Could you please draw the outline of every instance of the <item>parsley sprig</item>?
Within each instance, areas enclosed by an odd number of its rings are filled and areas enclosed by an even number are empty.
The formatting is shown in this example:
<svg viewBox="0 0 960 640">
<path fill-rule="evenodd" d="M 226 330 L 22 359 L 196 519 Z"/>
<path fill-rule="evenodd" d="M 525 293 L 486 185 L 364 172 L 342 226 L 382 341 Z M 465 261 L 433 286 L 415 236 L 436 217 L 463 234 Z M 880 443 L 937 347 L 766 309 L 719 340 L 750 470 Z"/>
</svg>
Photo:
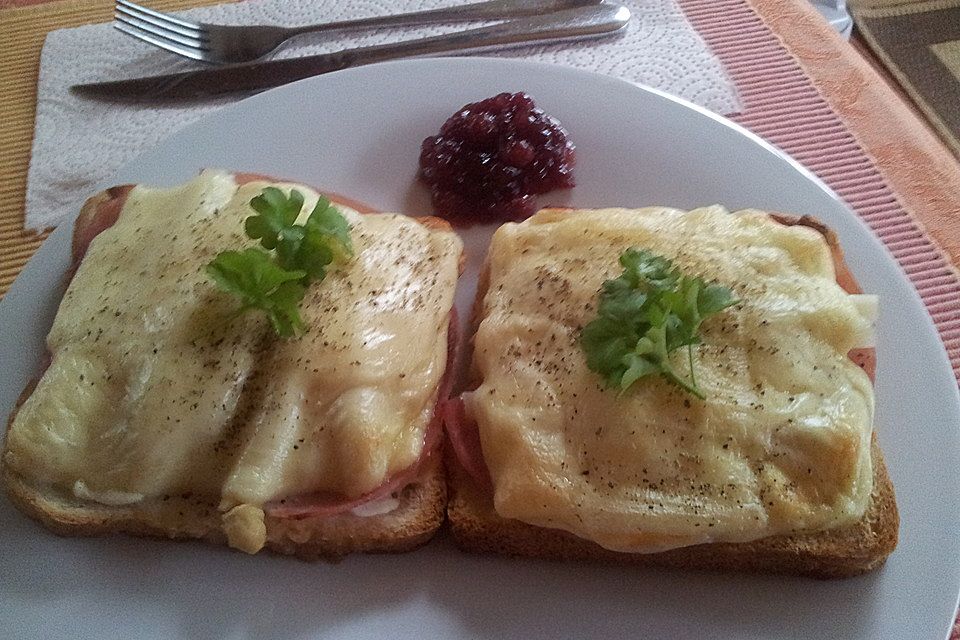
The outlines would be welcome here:
<svg viewBox="0 0 960 640">
<path fill-rule="evenodd" d="M 353 254 L 349 223 L 327 199 L 321 196 L 304 224 L 295 223 L 304 204 L 303 194 L 293 189 L 289 195 L 274 187 L 266 187 L 261 194 L 252 199 L 249 204 L 256 214 L 245 219 L 244 230 L 248 238 L 259 241 L 259 246 L 237 251 L 222 251 L 206 267 L 206 271 L 221 289 L 238 297 L 242 304 L 238 314 L 257 308 L 266 314 L 278 335 L 288 337 L 304 331 L 306 327 L 299 313 L 299 306 L 310 283 L 324 280 L 330 263 L 347 261 Z"/>
<path fill-rule="evenodd" d="M 731 290 L 720 285 L 706 283 L 702 278 L 685 276 L 670 260 L 645 249 L 630 248 L 621 255 L 619 261 L 624 270 L 618 278 L 604 281 L 601 289 L 597 317 L 583 328 L 581 340 L 589 368 L 604 377 L 609 386 L 618 387 L 624 391 L 640 378 L 657 374 L 701 399 L 706 397 L 696 382 L 693 346 L 700 343 L 699 330 L 705 319 L 736 303 Z M 686 346 L 689 374 L 683 377 L 671 361 L 671 352 Z"/>
</svg>

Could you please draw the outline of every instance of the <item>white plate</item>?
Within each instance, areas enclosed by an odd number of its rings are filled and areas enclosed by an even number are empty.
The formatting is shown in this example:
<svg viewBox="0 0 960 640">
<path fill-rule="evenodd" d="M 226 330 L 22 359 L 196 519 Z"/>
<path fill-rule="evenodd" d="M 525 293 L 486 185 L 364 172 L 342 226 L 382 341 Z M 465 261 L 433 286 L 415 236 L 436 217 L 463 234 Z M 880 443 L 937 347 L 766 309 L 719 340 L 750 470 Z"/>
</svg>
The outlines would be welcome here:
<svg viewBox="0 0 960 640">
<path fill-rule="evenodd" d="M 587 206 L 660 204 L 686 207 L 720 202 L 732 209 L 749 206 L 817 215 L 838 232 L 852 268 L 866 291 L 881 295 L 877 429 L 897 491 L 902 521 L 900 545 L 882 570 L 858 578 L 833 582 L 525 561 L 462 555 L 444 538 L 415 553 L 393 557 L 352 557 L 337 565 L 311 564 L 265 554 L 254 557 L 200 544 L 122 538 L 89 540 L 54 537 L 0 499 L 0 633 L 20 638 L 132 637 L 423 638 L 711 637 L 724 638 L 943 638 L 953 617 L 960 581 L 960 484 L 960 414 L 957 387 L 942 346 L 917 295 L 887 252 L 835 195 L 793 161 L 731 123 L 652 90 L 592 74 L 519 61 L 450 58 L 399 62 L 367 67 L 303 81 L 238 103 L 179 133 L 120 172 L 111 182 L 174 184 L 209 166 L 254 171 L 296 179 L 360 199 L 384 210 L 424 211 L 424 194 L 414 181 L 420 142 L 459 106 L 504 91 L 525 90 L 563 123 L 578 146 L 577 189 L 551 202 Z M 68 260 L 69 225 L 64 225 L 44 244 L 0 305 L 0 415 L 6 416 L 27 379 L 36 373 Z M 490 229 L 477 228 L 466 234 L 472 269 L 481 257 Z M 463 307 L 472 296 L 471 270 L 457 302 Z"/>
</svg>

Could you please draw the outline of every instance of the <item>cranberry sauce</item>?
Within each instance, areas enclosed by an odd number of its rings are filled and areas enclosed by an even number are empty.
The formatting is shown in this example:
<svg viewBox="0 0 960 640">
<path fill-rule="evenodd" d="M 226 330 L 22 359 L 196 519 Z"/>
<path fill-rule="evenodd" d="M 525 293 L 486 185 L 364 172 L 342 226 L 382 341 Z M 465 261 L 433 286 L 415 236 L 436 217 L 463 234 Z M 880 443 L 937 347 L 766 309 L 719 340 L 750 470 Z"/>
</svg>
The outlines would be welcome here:
<svg viewBox="0 0 960 640">
<path fill-rule="evenodd" d="M 575 186 L 572 172 L 575 162 L 574 146 L 559 122 L 536 107 L 532 99 L 524 93 L 503 93 L 482 101 L 466 105 L 444 123 L 438 135 L 426 138 L 422 144 L 419 162 L 421 180 L 429 186 L 437 215 L 465 224 L 510 220 L 522 220 L 537 211 L 534 195 Z"/>
</svg>

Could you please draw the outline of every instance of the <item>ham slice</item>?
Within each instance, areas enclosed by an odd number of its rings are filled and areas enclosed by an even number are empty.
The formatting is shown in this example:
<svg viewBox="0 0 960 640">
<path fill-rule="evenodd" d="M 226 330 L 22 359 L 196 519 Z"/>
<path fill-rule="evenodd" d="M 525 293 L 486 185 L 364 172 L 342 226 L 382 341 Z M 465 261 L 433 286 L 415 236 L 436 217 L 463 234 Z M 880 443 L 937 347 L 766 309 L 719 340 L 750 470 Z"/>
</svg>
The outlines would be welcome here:
<svg viewBox="0 0 960 640">
<path fill-rule="evenodd" d="M 437 453 L 443 436 L 442 417 L 442 408 L 447 404 L 451 388 L 457 338 L 457 318 L 456 309 L 451 309 L 447 340 L 447 355 L 446 368 L 439 384 L 437 400 L 433 412 L 433 416 L 426 429 L 421 456 L 413 465 L 395 474 L 374 490 L 354 499 L 347 499 L 335 494 L 325 493 L 313 493 L 276 500 L 266 504 L 263 509 L 268 515 L 283 518 L 299 518 L 336 515 L 347 512 L 363 504 L 391 496 L 416 480 L 422 471 Z"/>
<path fill-rule="evenodd" d="M 449 396 L 451 386 L 457 324 L 456 312 L 452 309 L 448 333 L 448 352 L 445 372 L 441 380 L 433 417 L 427 427 L 421 457 L 410 467 L 393 475 L 378 488 L 355 499 L 349 499 L 329 493 L 305 494 L 271 502 L 265 505 L 265 511 L 271 516 L 283 518 L 297 518 L 334 515 L 348 512 L 365 503 L 388 497 L 414 482 L 439 448 L 443 432 L 440 408 Z M 72 241 L 72 265 L 68 275 L 72 277 L 94 238 L 116 222 L 134 185 L 123 185 L 108 189 L 89 200 L 84 206 L 75 224 Z M 372 207 L 337 194 L 324 193 L 331 201 L 365 214 L 376 212 Z M 253 173 L 236 173 L 233 178 L 240 185 L 255 181 L 280 182 L 272 177 Z M 32 391 L 35 382 L 27 388 Z M 27 394 L 20 400 L 26 400 Z"/>
<path fill-rule="evenodd" d="M 110 188 L 88 200 L 83 207 L 74 227 L 71 246 L 74 271 L 84 256 L 92 240 L 103 231 L 109 228 L 116 222 L 129 194 L 133 190 L 133 185 L 123 185 Z"/>
<path fill-rule="evenodd" d="M 450 447 L 459 465 L 474 481 L 477 485 L 488 490 L 492 490 L 492 481 L 484 459 L 480 440 L 478 424 L 466 415 L 463 399 L 458 396 L 445 402 L 442 409 L 444 426 Z"/>
<path fill-rule="evenodd" d="M 332 516 L 348 512 L 366 503 L 391 497 L 416 480 L 423 469 L 436 453 L 441 440 L 442 430 L 439 411 L 435 409 L 433 417 L 427 427 L 421 456 L 413 465 L 395 474 L 374 490 L 354 499 L 347 499 L 336 494 L 320 492 L 296 496 L 272 501 L 264 505 L 264 512 L 269 516 L 281 518 L 298 518 Z"/>
</svg>

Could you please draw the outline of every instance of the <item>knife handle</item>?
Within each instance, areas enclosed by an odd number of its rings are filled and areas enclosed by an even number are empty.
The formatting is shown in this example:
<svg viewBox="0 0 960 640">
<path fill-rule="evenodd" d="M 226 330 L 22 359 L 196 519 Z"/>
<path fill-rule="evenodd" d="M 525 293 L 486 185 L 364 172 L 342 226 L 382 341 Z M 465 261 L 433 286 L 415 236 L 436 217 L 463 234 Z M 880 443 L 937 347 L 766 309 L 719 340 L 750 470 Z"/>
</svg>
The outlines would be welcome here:
<svg viewBox="0 0 960 640">
<path fill-rule="evenodd" d="M 481 2 L 391 15 L 377 16 L 302 26 L 282 28 L 287 37 L 307 33 L 417 25 L 431 23 L 488 20 L 494 21 L 526 16 L 534 16 L 582 6 L 599 4 L 602 0 L 489 0 Z"/>
<path fill-rule="evenodd" d="M 494 47 L 505 47 L 531 42 L 550 42 L 601 36 L 618 30 L 626 26 L 630 16 L 629 10 L 618 5 L 600 4 L 558 11 L 550 14 L 525 17 L 489 26 L 418 39 L 349 50 L 328 54 L 338 69 L 403 57 L 410 57 L 453 52 L 461 53 Z"/>
<path fill-rule="evenodd" d="M 101 87 L 116 94 L 123 84 L 125 95 L 135 94 L 140 100 L 171 98 L 199 99 L 240 92 L 253 93 L 309 77 L 353 67 L 392 59 L 448 53 L 461 53 L 513 46 L 534 42 L 554 42 L 604 36 L 623 29 L 629 23 L 630 11 L 621 5 L 600 4 L 564 10 L 540 16 L 525 17 L 489 26 L 412 40 L 298 58 L 241 64 L 130 81 L 101 82 Z M 75 87 L 81 94 L 94 87 L 89 85 Z"/>
</svg>

